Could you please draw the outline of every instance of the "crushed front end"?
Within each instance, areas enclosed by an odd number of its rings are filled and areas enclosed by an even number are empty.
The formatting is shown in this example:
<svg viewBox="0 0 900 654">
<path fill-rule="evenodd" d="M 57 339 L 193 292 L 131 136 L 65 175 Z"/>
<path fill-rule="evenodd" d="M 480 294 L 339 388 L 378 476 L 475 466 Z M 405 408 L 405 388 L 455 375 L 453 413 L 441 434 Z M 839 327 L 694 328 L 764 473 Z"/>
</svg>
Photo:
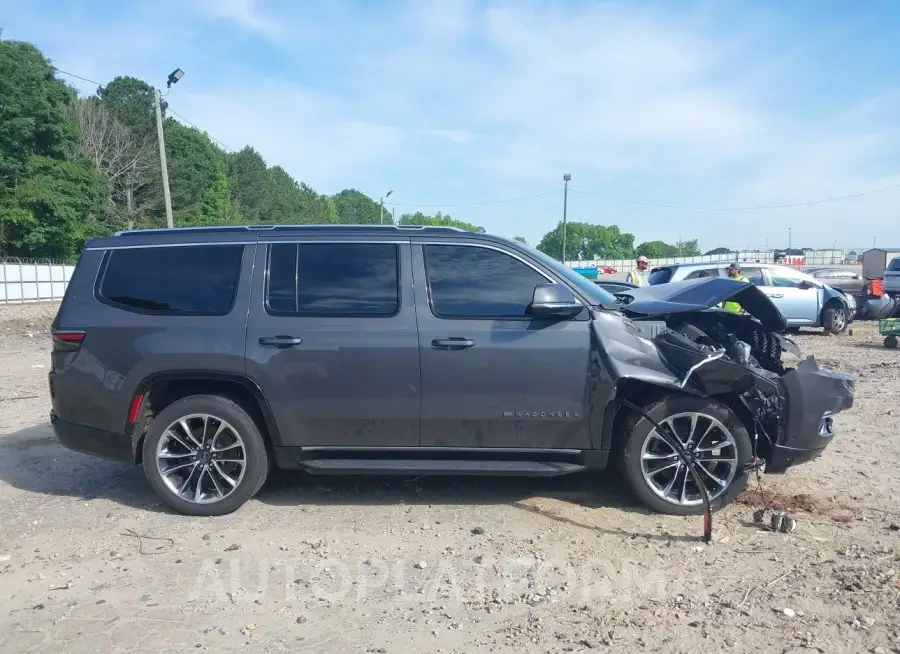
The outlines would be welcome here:
<svg viewBox="0 0 900 654">
<path fill-rule="evenodd" d="M 721 278 L 660 285 L 647 292 L 630 292 L 622 308 L 641 332 L 652 340 L 667 366 L 680 378 L 683 392 L 722 398 L 742 417 L 754 441 L 754 454 L 765 460 L 767 472 L 784 472 L 788 467 L 814 459 L 823 452 L 835 435 L 834 415 L 853 406 L 854 381 L 844 373 L 821 369 L 812 357 L 804 358 L 798 347 L 786 334 L 787 324 L 770 300 L 754 286 Z M 716 308 L 717 304 L 731 299 L 740 302 L 747 312 L 738 314 Z M 785 364 L 784 354 L 793 355 L 798 361 L 792 365 Z"/>
</svg>

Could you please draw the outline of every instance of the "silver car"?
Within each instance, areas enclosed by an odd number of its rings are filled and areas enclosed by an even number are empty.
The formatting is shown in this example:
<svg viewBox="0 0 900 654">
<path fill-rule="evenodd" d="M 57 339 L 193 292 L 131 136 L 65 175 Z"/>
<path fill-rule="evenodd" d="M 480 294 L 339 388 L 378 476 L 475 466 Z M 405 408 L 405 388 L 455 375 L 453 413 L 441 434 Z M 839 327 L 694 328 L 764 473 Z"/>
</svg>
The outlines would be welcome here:
<svg viewBox="0 0 900 654">
<path fill-rule="evenodd" d="M 883 282 L 883 292 L 893 297 L 900 297 L 900 257 L 895 257 L 888 264 L 884 273 Z"/>
<path fill-rule="evenodd" d="M 823 327 L 827 333 L 839 334 L 845 331 L 857 313 L 857 304 L 855 298 L 817 280 L 808 274 L 787 266 L 763 263 L 741 263 L 741 272 L 750 282 L 759 287 L 776 305 L 792 329 L 804 326 Z M 649 279 L 651 285 L 709 276 L 727 276 L 728 262 L 708 262 L 704 263 L 678 264 L 657 267 L 652 270 Z"/>
</svg>

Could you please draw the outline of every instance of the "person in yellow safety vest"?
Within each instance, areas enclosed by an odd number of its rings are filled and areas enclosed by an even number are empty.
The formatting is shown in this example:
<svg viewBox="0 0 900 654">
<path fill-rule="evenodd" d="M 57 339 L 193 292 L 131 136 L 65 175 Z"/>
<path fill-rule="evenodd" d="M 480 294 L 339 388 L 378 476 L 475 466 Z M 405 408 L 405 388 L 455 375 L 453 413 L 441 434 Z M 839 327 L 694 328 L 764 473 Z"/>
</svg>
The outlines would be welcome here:
<svg viewBox="0 0 900 654">
<path fill-rule="evenodd" d="M 627 275 L 625 281 L 639 287 L 648 285 L 649 281 L 649 273 L 648 268 L 649 264 L 649 260 L 646 256 L 642 255 L 636 259 L 636 266 L 633 267 Z"/>
<path fill-rule="evenodd" d="M 742 275 L 740 265 L 737 263 L 732 263 L 728 269 L 728 277 L 735 280 L 749 283 L 749 279 Z M 723 304 L 724 309 L 737 313 L 742 313 L 743 309 L 739 303 L 732 301 L 728 301 Z"/>
</svg>

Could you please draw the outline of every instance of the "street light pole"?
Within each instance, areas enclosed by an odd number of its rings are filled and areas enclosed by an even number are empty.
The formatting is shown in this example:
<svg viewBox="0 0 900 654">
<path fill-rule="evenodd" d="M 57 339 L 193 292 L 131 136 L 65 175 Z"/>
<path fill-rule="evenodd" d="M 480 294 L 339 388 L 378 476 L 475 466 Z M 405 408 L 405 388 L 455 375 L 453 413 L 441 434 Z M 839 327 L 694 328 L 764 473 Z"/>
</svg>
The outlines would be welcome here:
<svg viewBox="0 0 900 654">
<path fill-rule="evenodd" d="M 159 89 L 155 89 L 155 113 L 158 138 L 159 151 L 163 190 L 167 224 L 168 229 L 174 227 L 168 174 L 162 114 L 162 100 L 163 94 Z M 180 80 L 185 73 L 179 68 L 170 73 L 167 82 L 167 89 Z"/>
<path fill-rule="evenodd" d="M 389 197 L 394 191 L 390 190 L 385 195 L 381 197 L 380 206 L 380 224 L 384 225 L 384 203 L 385 199 Z"/>
<path fill-rule="evenodd" d="M 571 174 L 567 173 L 563 175 L 564 185 L 564 196 L 563 219 L 562 250 L 562 262 L 565 266 L 566 261 L 567 229 L 567 203 L 568 183 L 571 179 Z"/>
</svg>

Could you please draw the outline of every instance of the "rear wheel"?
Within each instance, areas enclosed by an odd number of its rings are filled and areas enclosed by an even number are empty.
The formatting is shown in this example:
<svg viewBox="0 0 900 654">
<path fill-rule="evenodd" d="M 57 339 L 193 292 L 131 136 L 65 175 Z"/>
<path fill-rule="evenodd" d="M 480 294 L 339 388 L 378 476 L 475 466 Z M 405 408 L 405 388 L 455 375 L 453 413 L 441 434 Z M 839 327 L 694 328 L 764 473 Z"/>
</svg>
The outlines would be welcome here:
<svg viewBox="0 0 900 654">
<path fill-rule="evenodd" d="M 227 398 L 209 395 L 195 395 L 176 401 L 156 415 L 145 438 L 143 448 L 143 468 L 150 484 L 163 501 L 180 513 L 197 516 L 214 516 L 227 514 L 236 510 L 257 493 L 265 481 L 269 467 L 268 456 L 263 438 L 255 422 L 241 406 Z"/>
<path fill-rule="evenodd" d="M 715 511 L 728 503 L 747 485 L 739 468 L 752 458 L 752 450 L 749 434 L 739 418 L 725 405 L 710 399 L 681 396 L 670 396 L 645 408 L 646 412 L 658 423 L 674 432 L 694 463 Z M 687 467 L 650 421 L 636 414 L 626 425 L 625 440 L 619 453 L 623 476 L 634 493 L 648 508 L 661 513 L 676 515 L 692 515 L 702 513 L 704 508 L 700 489 Z"/>
<path fill-rule="evenodd" d="M 843 333 L 847 329 L 849 322 L 848 313 L 846 308 L 843 304 L 833 303 L 825 308 L 822 313 L 822 324 L 827 334 L 838 334 Z"/>
<path fill-rule="evenodd" d="M 893 335 L 890 335 L 884 338 L 884 347 L 893 349 L 898 347 L 898 337 Z"/>
</svg>

